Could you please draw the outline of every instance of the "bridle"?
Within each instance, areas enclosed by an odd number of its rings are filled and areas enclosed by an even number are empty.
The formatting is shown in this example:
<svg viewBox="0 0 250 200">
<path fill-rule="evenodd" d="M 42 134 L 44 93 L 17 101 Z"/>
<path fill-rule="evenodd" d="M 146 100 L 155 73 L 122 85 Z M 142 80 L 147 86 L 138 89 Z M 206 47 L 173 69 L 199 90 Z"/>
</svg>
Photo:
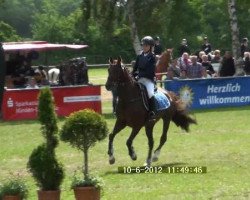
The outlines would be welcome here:
<svg viewBox="0 0 250 200">
<path fill-rule="evenodd" d="M 121 70 L 119 70 L 119 72 L 118 76 L 114 82 L 114 80 L 110 80 L 110 77 L 108 77 L 109 81 L 112 85 L 116 87 L 121 86 L 125 86 L 132 83 L 134 81 L 133 78 L 132 78 L 130 73 L 129 73 L 127 68 L 122 64 L 121 66 Z M 111 67 L 117 67 L 117 68 L 120 66 L 116 66 L 116 64 L 113 64 L 109 67 L 113 66 Z"/>
<path fill-rule="evenodd" d="M 124 65 L 118 66 L 115 65 L 117 64 L 111 64 L 112 67 L 121 67 L 121 71 L 120 69 L 119 72 L 118 76 L 114 82 L 114 80 L 110 80 L 110 77 L 108 77 L 109 81 L 113 88 L 117 89 L 119 87 L 127 87 L 129 85 L 133 84 L 135 81 L 131 74 L 130 74 L 128 70 Z M 133 103 L 139 101 L 141 101 L 142 97 L 140 95 L 139 97 L 133 98 L 127 101 L 127 103 Z M 121 99 L 119 99 L 120 102 L 124 101 Z"/>
</svg>

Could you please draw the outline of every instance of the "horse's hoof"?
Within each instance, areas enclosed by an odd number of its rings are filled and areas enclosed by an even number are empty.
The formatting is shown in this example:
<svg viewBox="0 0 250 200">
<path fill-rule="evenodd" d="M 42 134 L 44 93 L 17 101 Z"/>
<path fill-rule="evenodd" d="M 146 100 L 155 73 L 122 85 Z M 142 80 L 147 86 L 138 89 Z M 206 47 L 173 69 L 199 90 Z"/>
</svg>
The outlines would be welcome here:
<svg viewBox="0 0 250 200">
<path fill-rule="evenodd" d="M 146 167 L 151 167 L 151 163 L 147 163 L 145 162 L 143 166 Z"/>
<path fill-rule="evenodd" d="M 157 162 L 158 161 L 158 157 L 154 156 L 152 159 L 152 162 Z"/>
<path fill-rule="evenodd" d="M 110 156 L 109 159 L 110 166 L 111 164 L 112 166 L 115 162 L 115 157 L 114 156 Z"/>
<path fill-rule="evenodd" d="M 156 150 L 152 158 L 152 162 L 157 162 L 160 154 L 160 153 L 159 149 L 157 152 Z"/>
<path fill-rule="evenodd" d="M 137 155 L 135 153 L 130 156 L 133 161 L 137 160 Z"/>
<path fill-rule="evenodd" d="M 151 167 L 151 160 L 147 160 L 144 164 L 145 167 Z"/>
</svg>

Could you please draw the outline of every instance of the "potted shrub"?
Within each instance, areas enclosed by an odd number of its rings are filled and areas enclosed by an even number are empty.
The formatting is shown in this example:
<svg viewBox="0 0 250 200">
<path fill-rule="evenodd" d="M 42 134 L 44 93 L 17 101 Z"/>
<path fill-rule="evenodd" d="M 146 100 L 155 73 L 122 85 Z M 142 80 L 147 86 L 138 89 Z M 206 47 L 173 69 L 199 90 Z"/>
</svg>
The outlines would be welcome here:
<svg viewBox="0 0 250 200">
<path fill-rule="evenodd" d="M 54 103 L 52 98 L 52 94 L 49 88 L 45 88 L 40 91 L 39 98 L 38 117 L 41 124 L 42 125 L 41 130 L 42 134 L 45 139 L 45 143 L 40 145 L 35 149 L 33 151 L 29 158 L 28 164 L 27 166 L 34 178 L 37 184 L 40 189 L 38 192 L 38 200 L 60 200 L 60 187 L 64 177 L 64 173 L 63 169 L 62 164 L 58 162 L 56 157 L 55 150 L 58 144 L 58 138 L 57 136 L 58 132 L 57 121 L 55 112 L 54 107 Z"/>
<path fill-rule="evenodd" d="M 79 179 L 75 177 L 72 184 L 72 188 L 74 189 L 76 200 L 96 200 L 100 199 L 100 193 L 101 185 L 99 179 L 95 177 L 91 177 L 89 174 L 88 159 L 88 151 L 90 147 L 94 146 L 96 142 L 105 139 L 108 133 L 107 123 L 102 116 L 95 112 L 86 108 L 85 110 L 76 112 L 70 115 L 66 120 L 60 132 L 60 136 L 62 141 L 70 143 L 74 147 L 75 147 L 83 152 L 84 161 L 83 164 L 83 177 Z"/>
<path fill-rule="evenodd" d="M 23 180 L 22 180 L 19 178 L 16 178 L 8 180 L 7 181 L 3 183 L 4 184 L 0 186 L 0 199 L 5 200 L 23 200 L 27 199 L 28 194 L 28 190 L 26 185 Z"/>
</svg>

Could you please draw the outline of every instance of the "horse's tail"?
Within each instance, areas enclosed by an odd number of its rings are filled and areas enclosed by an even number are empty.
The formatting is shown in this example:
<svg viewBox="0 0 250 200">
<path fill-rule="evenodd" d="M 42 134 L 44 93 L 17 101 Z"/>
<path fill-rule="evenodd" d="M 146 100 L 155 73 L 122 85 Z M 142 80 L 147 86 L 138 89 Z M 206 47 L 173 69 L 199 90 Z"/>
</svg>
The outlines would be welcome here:
<svg viewBox="0 0 250 200">
<path fill-rule="evenodd" d="M 172 118 L 172 120 L 176 125 L 176 126 L 180 127 L 186 131 L 187 133 L 189 130 L 190 123 L 191 124 L 197 124 L 197 123 L 196 119 L 195 119 L 189 115 L 188 111 L 186 107 L 186 106 L 177 95 L 172 92 L 168 92 L 170 96 L 171 97 L 175 108 L 175 112 Z"/>
</svg>

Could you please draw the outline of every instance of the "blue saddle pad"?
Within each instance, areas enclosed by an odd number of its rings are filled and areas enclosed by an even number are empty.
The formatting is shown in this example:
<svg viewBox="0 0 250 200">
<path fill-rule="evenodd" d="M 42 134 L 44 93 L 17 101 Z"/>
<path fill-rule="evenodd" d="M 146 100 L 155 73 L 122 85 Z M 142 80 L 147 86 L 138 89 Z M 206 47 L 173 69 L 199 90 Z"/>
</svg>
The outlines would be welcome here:
<svg viewBox="0 0 250 200">
<path fill-rule="evenodd" d="M 156 110 L 159 111 L 166 109 L 170 107 L 170 102 L 166 95 L 162 92 L 161 91 L 157 91 L 154 95 L 154 96 L 156 100 Z"/>
</svg>

